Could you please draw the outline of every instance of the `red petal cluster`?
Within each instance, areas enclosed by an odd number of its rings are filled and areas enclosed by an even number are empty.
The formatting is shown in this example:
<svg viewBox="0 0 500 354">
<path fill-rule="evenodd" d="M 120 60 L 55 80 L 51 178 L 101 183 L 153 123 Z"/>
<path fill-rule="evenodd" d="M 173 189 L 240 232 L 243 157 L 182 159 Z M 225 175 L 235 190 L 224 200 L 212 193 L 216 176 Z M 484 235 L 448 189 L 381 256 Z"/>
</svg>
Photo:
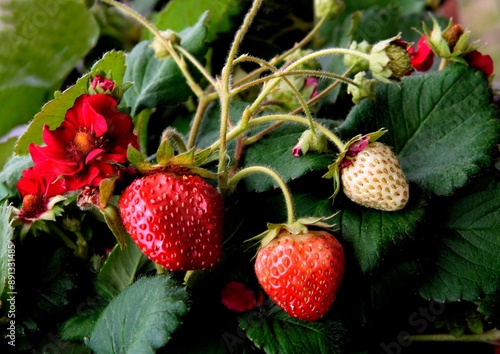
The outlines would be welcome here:
<svg viewBox="0 0 500 354">
<path fill-rule="evenodd" d="M 129 143 L 137 148 L 137 138 L 133 131 L 133 125 L 130 116 L 117 110 L 117 102 L 113 97 L 104 94 L 82 95 L 75 100 L 74 106 L 67 111 L 63 122 L 56 130 L 51 130 L 45 125 L 43 131 L 43 140 L 47 146 L 30 145 L 29 150 L 35 165 L 33 171 L 49 179 L 60 176 L 64 177 L 65 188 L 69 191 L 78 190 L 85 186 L 98 186 L 100 181 L 118 173 L 119 164 L 127 162 L 127 150 Z"/>
<path fill-rule="evenodd" d="M 434 54 L 432 50 L 428 44 L 426 36 L 422 36 L 419 40 L 416 47 L 412 46 L 408 47 L 408 52 L 410 55 L 411 61 L 411 65 L 418 71 L 427 71 L 432 67 L 434 58 Z"/>
<path fill-rule="evenodd" d="M 474 50 L 466 55 L 464 59 L 468 62 L 469 66 L 474 68 L 485 73 L 487 77 L 491 76 L 494 71 L 494 66 L 493 61 L 490 55 L 484 55 L 478 51 Z"/>
<path fill-rule="evenodd" d="M 235 281 L 231 281 L 224 287 L 221 293 L 222 297 L 221 300 L 224 305 L 229 309 L 233 311 L 242 312 L 248 311 L 258 306 L 262 305 L 263 301 L 263 294 L 260 290 L 257 296 L 255 292 L 247 287 L 243 284 L 239 282 Z"/>
<path fill-rule="evenodd" d="M 97 75 L 93 78 L 92 83 L 92 88 L 96 89 L 97 87 L 98 86 L 105 91 L 112 91 L 114 87 L 115 83 L 113 81 L 103 77 L 104 76 Z"/>
<path fill-rule="evenodd" d="M 49 179 L 36 173 L 32 167 L 28 169 L 24 170 L 22 176 L 17 184 L 17 188 L 23 200 L 22 207 L 19 214 L 20 219 L 36 219 L 50 208 L 48 206 L 51 197 L 64 194 L 66 190 L 63 185 L 63 179 Z"/>
</svg>

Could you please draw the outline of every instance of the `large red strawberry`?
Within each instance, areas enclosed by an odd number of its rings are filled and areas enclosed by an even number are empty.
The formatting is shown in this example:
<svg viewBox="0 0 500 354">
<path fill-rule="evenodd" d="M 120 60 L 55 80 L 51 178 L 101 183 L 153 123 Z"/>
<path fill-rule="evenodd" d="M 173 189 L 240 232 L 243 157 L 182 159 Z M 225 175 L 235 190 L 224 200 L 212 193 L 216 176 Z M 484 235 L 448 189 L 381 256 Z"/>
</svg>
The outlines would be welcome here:
<svg viewBox="0 0 500 354">
<path fill-rule="evenodd" d="M 284 229 L 270 242 L 258 251 L 255 263 L 255 271 L 260 284 L 273 301 L 291 316 L 308 321 L 314 321 L 325 315 L 332 306 L 342 279 L 344 271 L 345 260 L 342 246 L 334 236 L 325 231 L 309 231 L 295 235 Z"/>
<path fill-rule="evenodd" d="M 169 173 L 155 173 L 135 180 L 126 188 L 121 197 L 119 203 L 120 212 L 126 229 L 140 249 L 153 261 L 170 270 L 193 270 L 211 268 L 220 260 L 222 241 L 223 215 L 223 200 L 217 190 L 200 177 L 195 175 L 176 175 Z"/>
</svg>

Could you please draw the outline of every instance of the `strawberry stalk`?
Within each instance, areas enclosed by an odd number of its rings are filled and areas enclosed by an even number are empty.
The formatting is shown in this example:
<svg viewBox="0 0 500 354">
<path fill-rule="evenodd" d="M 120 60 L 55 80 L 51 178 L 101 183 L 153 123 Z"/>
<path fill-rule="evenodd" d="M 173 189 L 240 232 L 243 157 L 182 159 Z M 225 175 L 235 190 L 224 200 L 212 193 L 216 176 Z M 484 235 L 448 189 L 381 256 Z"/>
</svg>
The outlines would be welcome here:
<svg viewBox="0 0 500 354">
<path fill-rule="evenodd" d="M 251 174 L 256 173 L 262 173 L 267 175 L 273 179 L 278 185 L 282 191 L 285 201 L 287 212 L 287 224 L 293 224 L 295 220 L 295 210 L 291 194 L 287 185 L 278 173 L 269 168 L 262 166 L 251 166 L 243 169 L 239 171 L 233 176 L 228 180 L 228 188 L 234 188 L 239 181 L 245 177 Z"/>
</svg>

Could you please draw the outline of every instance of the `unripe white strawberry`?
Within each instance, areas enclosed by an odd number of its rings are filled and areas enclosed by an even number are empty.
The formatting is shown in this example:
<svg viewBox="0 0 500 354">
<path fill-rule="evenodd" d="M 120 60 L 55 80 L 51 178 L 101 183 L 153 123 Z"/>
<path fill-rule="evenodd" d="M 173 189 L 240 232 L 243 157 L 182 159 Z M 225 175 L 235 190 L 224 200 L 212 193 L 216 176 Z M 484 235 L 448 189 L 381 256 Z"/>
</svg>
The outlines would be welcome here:
<svg viewBox="0 0 500 354">
<path fill-rule="evenodd" d="M 409 187 L 404 174 L 395 155 L 389 147 L 379 142 L 374 142 L 369 144 L 361 151 L 356 156 L 349 158 L 349 164 L 345 164 L 340 171 L 343 190 L 346 196 L 356 203 L 367 207 L 385 211 L 394 211 L 402 209 L 406 204 L 409 198 Z"/>
</svg>

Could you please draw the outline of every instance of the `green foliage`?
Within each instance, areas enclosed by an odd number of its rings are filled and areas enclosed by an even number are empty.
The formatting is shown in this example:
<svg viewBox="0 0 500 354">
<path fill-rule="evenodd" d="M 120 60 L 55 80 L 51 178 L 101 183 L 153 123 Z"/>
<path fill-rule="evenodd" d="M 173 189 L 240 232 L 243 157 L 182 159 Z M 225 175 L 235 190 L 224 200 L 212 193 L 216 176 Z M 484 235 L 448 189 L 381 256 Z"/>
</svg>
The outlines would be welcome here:
<svg viewBox="0 0 500 354">
<path fill-rule="evenodd" d="M 94 351 L 100 353 L 152 353 L 166 344 L 172 333 L 181 325 L 181 319 L 188 311 L 188 296 L 185 288 L 180 286 L 171 276 L 157 276 L 153 277 L 143 277 L 135 282 L 114 298 L 104 310 L 96 323 L 90 336 L 89 347 Z"/>
<path fill-rule="evenodd" d="M 174 31 L 180 31 L 195 24 L 201 15 L 208 10 L 207 35 L 207 41 L 211 42 L 215 40 L 218 34 L 227 32 L 233 28 L 233 24 L 232 17 L 241 11 L 241 2 L 236 0 L 216 0 L 212 1 L 194 0 L 172 0 L 152 19 L 153 24 L 161 30 L 170 29 Z"/>
<path fill-rule="evenodd" d="M 342 349 L 343 337 L 345 333 L 344 327 L 338 322 L 330 320 L 323 320 L 315 322 L 307 322 L 292 318 L 282 311 L 274 307 L 270 312 L 265 314 L 253 312 L 242 316 L 240 320 L 240 326 L 254 343 L 266 353 L 270 354 L 275 353 L 341 353 Z"/>
<path fill-rule="evenodd" d="M 47 2 L 42 0 L 27 0 L 23 1 L 7 0 L 0 3 L 0 11 L 2 15 L 0 22 L 0 63 L 0 100 L 2 104 L 0 108 L 0 114 L 3 118 L 0 130 L 0 137 L 13 127 L 28 122 L 39 109 L 53 90 L 57 88 L 78 63 L 96 44 L 99 34 L 99 29 L 95 20 L 90 12 L 82 1 L 76 0 Z"/>
<path fill-rule="evenodd" d="M 437 256 L 427 273 L 426 281 L 420 286 L 420 293 L 424 298 L 442 301 L 476 300 L 485 294 L 492 294 L 500 287 L 500 261 L 498 255 L 500 251 L 500 223 L 497 212 L 500 208 L 500 185 L 498 181 L 498 173 L 490 178 L 484 177 L 476 180 L 470 188 L 460 191 L 448 202 L 449 206 L 440 212 L 440 218 L 437 222 L 436 238 Z"/>
</svg>

